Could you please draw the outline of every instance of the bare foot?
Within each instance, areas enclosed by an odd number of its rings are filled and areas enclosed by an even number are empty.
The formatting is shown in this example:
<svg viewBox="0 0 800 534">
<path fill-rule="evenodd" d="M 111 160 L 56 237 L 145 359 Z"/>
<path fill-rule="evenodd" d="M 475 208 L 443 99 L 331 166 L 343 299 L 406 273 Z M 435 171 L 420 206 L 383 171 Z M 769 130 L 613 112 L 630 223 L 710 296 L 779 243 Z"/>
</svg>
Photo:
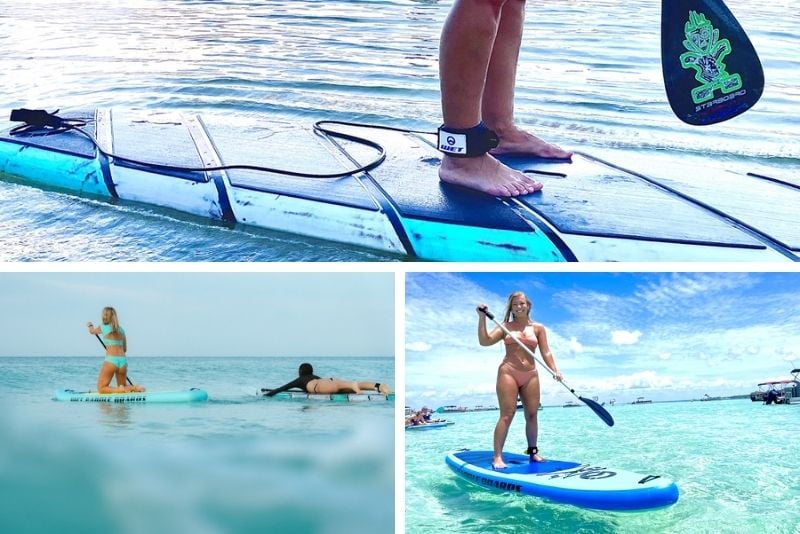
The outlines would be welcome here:
<svg viewBox="0 0 800 534">
<path fill-rule="evenodd" d="M 507 465 L 503 462 L 502 457 L 499 458 L 495 457 L 492 462 L 492 468 L 496 470 L 499 470 L 507 468 Z"/>
<path fill-rule="evenodd" d="M 505 166 L 489 154 L 481 156 L 468 158 L 457 158 L 444 155 L 439 170 L 439 178 L 444 182 L 465 187 L 500 197 L 510 197 L 529 194 L 541 190 L 543 185 L 522 173 Z"/>
<path fill-rule="evenodd" d="M 544 462 L 545 460 L 542 456 L 537 453 L 533 455 L 532 455 L 530 459 L 534 462 Z"/>
<path fill-rule="evenodd" d="M 385 384 L 380 383 L 378 388 L 378 392 L 382 394 L 387 394 L 391 393 L 391 391 L 389 387 Z"/>
<path fill-rule="evenodd" d="M 566 151 L 514 126 L 501 132 L 497 132 L 500 139 L 499 145 L 494 149 L 490 151 L 491 154 L 498 155 L 516 153 L 528 154 L 539 157 L 557 159 L 568 159 L 572 156 L 572 152 Z"/>
</svg>

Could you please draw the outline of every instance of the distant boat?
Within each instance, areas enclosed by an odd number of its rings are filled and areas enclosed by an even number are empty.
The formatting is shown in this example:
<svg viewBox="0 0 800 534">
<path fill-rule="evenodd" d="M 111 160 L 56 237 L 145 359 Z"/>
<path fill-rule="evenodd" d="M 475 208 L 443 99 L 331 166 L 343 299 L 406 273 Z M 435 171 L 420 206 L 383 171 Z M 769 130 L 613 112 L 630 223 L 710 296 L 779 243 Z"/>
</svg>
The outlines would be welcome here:
<svg viewBox="0 0 800 534">
<path fill-rule="evenodd" d="M 436 412 L 439 413 L 468 412 L 468 408 L 462 406 L 448 405 L 441 407 L 437 408 Z"/>
<path fill-rule="evenodd" d="M 651 401 L 653 400 L 647 399 L 644 397 L 638 397 L 636 401 L 632 402 L 632 404 L 648 404 L 653 402 Z"/>
<path fill-rule="evenodd" d="M 756 401 L 754 397 L 757 393 L 761 393 L 761 399 L 766 404 L 800 404 L 800 373 L 800 368 L 796 368 L 791 371 L 792 379 L 773 381 L 767 381 L 758 384 L 759 391 L 751 393 L 751 400 Z M 769 387 L 767 391 L 760 389 L 765 386 Z"/>
<path fill-rule="evenodd" d="M 578 407 L 582 405 L 573 401 L 569 401 L 562 406 L 565 408 L 574 407 Z"/>
<path fill-rule="evenodd" d="M 612 406 L 614 406 L 616 402 L 616 399 L 613 399 L 608 403 Z"/>
<path fill-rule="evenodd" d="M 712 397 L 707 394 L 705 394 L 703 398 L 699 399 L 702 401 L 714 401 L 721 400 L 721 397 L 717 396 L 718 397 Z"/>
</svg>

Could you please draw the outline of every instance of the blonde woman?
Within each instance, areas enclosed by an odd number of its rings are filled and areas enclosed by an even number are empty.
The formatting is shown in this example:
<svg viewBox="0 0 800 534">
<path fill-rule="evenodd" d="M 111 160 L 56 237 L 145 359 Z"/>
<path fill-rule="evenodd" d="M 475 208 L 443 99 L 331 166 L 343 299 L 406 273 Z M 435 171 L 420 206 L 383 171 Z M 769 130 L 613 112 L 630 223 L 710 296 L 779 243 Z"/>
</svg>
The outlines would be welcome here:
<svg viewBox="0 0 800 534">
<path fill-rule="evenodd" d="M 106 356 L 98 376 L 97 393 L 114 393 L 137 392 L 145 391 L 144 387 L 135 384 L 127 385 L 127 340 L 124 329 L 120 326 L 117 314 L 113 307 L 105 307 L 102 311 L 100 326 L 95 327 L 91 321 L 86 324 L 91 335 L 98 336 L 106 347 Z M 116 376 L 117 388 L 110 386 L 111 380 Z"/>
<path fill-rule="evenodd" d="M 502 452 L 509 428 L 515 414 L 518 397 L 523 401 L 528 448 L 526 452 L 532 461 L 540 462 L 545 460 L 539 454 L 537 443 L 538 437 L 538 410 L 540 403 L 540 383 L 535 361 L 517 342 L 519 341 L 532 351 L 538 349 L 548 367 L 553 371 L 555 379 L 561 381 L 563 377 L 558 371 L 547 341 L 545 326 L 530 320 L 531 302 L 523 292 L 519 291 L 509 295 L 503 323 L 512 336 L 507 336 L 500 327 L 495 327 L 490 333 L 487 329 L 485 311 L 486 305 L 481 304 L 476 309 L 479 317 L 478 330 L 479 343 L 483 346 L 491 346 L 503 340 L 505 347 L 505 356 L 498 369 L 496 387 L 500 411 L 500 416 L 494 432 L 494 447 L 493 468 L 500 469 L 507 467 L 502 458 Z"/>
</svg>

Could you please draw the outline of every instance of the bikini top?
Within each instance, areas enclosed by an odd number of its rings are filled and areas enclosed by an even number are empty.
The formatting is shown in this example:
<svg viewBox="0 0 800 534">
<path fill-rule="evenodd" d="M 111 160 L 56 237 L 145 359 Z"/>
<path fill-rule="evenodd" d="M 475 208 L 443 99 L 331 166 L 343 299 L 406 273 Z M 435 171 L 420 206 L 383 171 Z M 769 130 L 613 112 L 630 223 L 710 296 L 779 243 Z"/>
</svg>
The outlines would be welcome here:
<svg viewBox="0 0 800 534">
<path fill-rule="evenodd" d="M 123 328 L 119 327 L 118 335 L 121 337 L 118 339 L 113 339 L 108 337 L 112 332 L 112 325 L 103 323 L 100 327 L 104 342 L 108 346 L 124 346 L 124 337 L 125 333 Z"/>
<path fill-rule="evenodd" d="M 517 339 L 530 348 L 533 349 L 538 345 L 538 340 L 533 325 L 527 325 L 521 332 L 511 332 L 511 335 L 506 335 L 503 342 L 507 345 L 516 345 L 515 337 Z"/>
</svg>

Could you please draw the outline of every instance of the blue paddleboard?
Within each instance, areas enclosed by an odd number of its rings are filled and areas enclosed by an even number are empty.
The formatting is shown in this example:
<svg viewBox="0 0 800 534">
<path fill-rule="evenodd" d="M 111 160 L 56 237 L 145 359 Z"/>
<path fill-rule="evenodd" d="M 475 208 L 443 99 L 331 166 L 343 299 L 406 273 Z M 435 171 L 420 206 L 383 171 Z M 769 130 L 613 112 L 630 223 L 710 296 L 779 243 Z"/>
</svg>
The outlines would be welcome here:
<svg viewBox="0 0 800 534">
<path fill-rule="evenodd" d="M 198 402 L 205 401 L 209 398 L 206 391 L 196 388 L 192 388 L 187 390 L 166 392 L 141 392 L 121 393 L 101 394 L 96 392 L 86 391 L 82 392 L 70 389 L 60 389 L 56 391 L 53 399 L 57 401 L 80 402 L 118 403 L 131 404 L 175 403 Z"/>
<path fill-rule="evenodd" d="M 405 429 L 407 431 L 418 431 L 435 429 L 444 428 L 450 424 L 454 423 L 442 422 L 437 422 L 435 423 L 427 423 L 423 424 L 406 426 Z"/>
<path fill-rule="evenodd" d="M 482 487 L 509 493 L 529 495 L 544 498 L 554 502 L 594 509 L 620 511 L 639 511 L 667 507 L 677 502 L 679 493 L 677 486 L 672 480 L 660 475 L 634 473 L 601 465 L 593 465 L 567 461 L 549 460 L 531 463 L 527 455 L 504 453 L 503 458 L 508 467 L 501 470 L 493 470 L 492 463 L 493 451 L 476 451 L 465 449 L 449 453 L 446 457 L 446 463 L 458 475 Z"/>
</svg>

